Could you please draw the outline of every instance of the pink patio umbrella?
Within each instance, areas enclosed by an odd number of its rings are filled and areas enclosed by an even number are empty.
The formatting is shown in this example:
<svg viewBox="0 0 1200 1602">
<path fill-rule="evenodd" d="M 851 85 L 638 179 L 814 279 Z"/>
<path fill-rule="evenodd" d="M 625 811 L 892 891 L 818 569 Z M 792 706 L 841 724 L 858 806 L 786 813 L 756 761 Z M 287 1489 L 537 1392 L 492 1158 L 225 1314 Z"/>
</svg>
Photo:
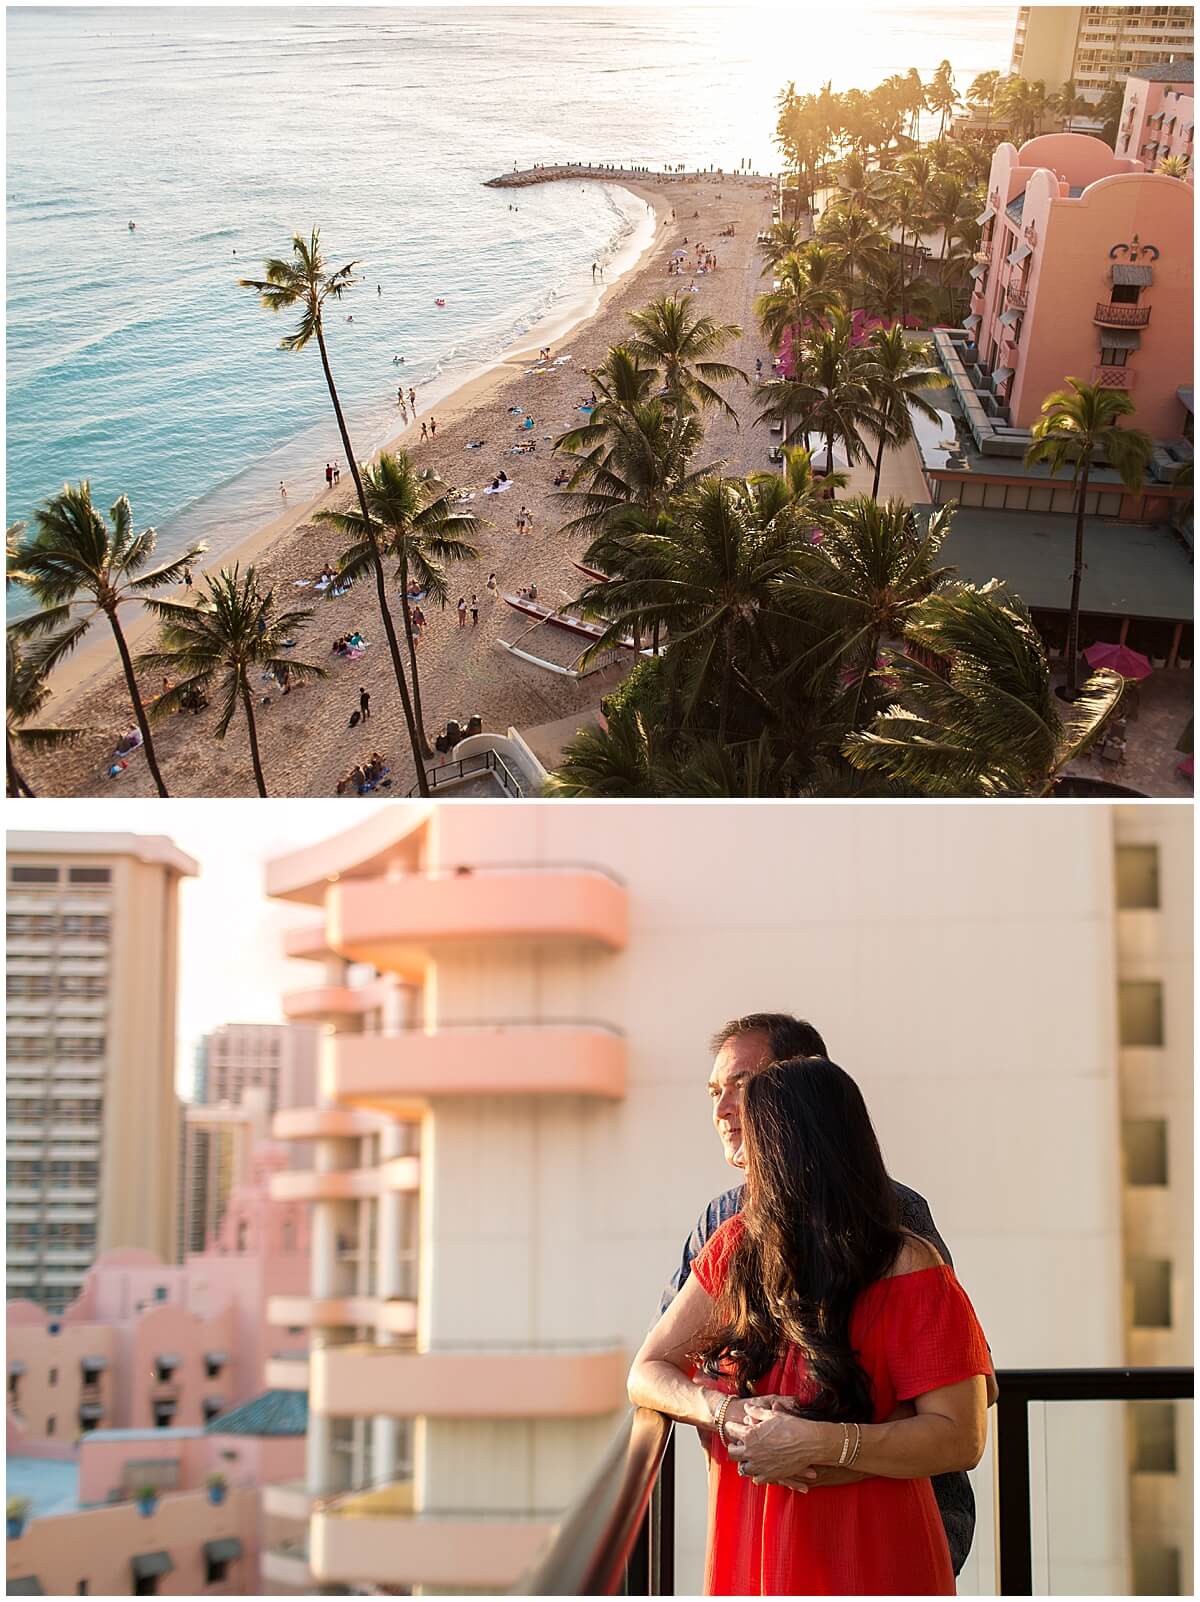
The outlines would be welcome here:
<svg viewBox="0 0 1200 1602">
<path fill-rule="evenodd" d="M 1089 665 L 1094 669 L 1109 668 L 1127 679 L 1141 681 L 1151 676 L 1153 669 L 1148 658 L 1126 646 L 1107 642 L 1097 642 L 1086 649 L 1083 654 Z"/>
</svg>

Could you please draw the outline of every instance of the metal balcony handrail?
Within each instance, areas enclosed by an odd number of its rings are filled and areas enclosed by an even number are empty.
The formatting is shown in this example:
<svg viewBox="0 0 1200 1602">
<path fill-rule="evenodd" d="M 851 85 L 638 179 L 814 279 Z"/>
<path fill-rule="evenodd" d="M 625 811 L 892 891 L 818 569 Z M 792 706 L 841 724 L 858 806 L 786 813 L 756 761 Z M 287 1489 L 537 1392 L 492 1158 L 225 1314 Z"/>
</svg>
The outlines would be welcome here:
<svg viewBox="0 0 1200 1602">
<path fill-rule="evenodd" d="M 1093 320 L 1111 326 L 1136 327 L 1146 327 L 1150 321 L 1151 307 L 1125 303 L 1109 303 L 1101 302 L 1096 304 Z"/>
<path fill-rule="evenodd" d="M 674 1590 L 674 1424 L 662 1415 L 640 1407 L 626 1415 L 596 1473 L 568 1513 L 546 1551 L 509 1592 L 514 1595 L 668 1595 Z"/>
<path fill-rule="evenodd" d="M 427 782 L 434 789 L 475 773 L 489 771 L 495 772 L 501 788 L 515 798 L 521 798 L 524 793 L 519 782 L 503 759 L 492 748 L 445 763 L 426 771 Z M 415 797 L 419 792 L 419 787 L 415 786 L 409 792 L 409 797 Z"/>
<path fill-rule="evenodd" d="M 996 1479 L 998 1494 L 997 1530 L 999 1550 L 1000 1588 L 1001 1595 L 1032 1595 L 1033 1559 L 1028 1407 L 1033 1402 L 1185 1400 L 1194 1397 L 1194 1370 L 1188 1367 L 1128 1369 L 1028 1369 L 998 1371 Z"/>
<path fill-rule="evenodd" d="M 543 1556 L 509 1593 L 527 1595 L 665 1595 L 673 1592 L 674 1514 L 674 1439 L 669 1419 L 640 1408 L 622 1422 L 599 1469 L 563 1519 L 559 1531 Z M 999 1496 L 997 1530 L 1002 1594 L 1032 1595 L 1032 1549 L 1028 1409 L 1031 1402 L 1185 1400 L 1194 1397 L 1193 1369 L 1179 1367 L 1152 1369 L 1041 1369 L 997 1371 L 995 1472 Z"/>
</svg>

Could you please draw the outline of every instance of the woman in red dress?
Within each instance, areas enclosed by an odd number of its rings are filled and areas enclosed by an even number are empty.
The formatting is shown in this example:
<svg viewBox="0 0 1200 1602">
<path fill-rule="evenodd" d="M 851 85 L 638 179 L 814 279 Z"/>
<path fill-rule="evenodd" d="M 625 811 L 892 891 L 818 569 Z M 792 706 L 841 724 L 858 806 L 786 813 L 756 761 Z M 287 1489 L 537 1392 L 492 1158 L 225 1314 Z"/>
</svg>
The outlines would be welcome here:
<svg viewBox="0 0 1200 1602">
<path fill-rule="evenodd" d="M 706 1591 L 714 1595 L 954 1594 L 954 1577 L 930 1476 L 976 1466 L 986 1439 L 986 1379 L 992 1369 L 986 1341 L 965 1292 L 932 1247 L 898 1227 L 895 1197 L 862 1096 L 847 1074 L 823 1058 L 773 1064 L 750 1078 L 742 1095 L 748 1202 L 706 1245 L 685 1285 L 644 1343 L 629 1377 L 630 1400 L 698 1427 L 711 1457 Z"/>
</svg>

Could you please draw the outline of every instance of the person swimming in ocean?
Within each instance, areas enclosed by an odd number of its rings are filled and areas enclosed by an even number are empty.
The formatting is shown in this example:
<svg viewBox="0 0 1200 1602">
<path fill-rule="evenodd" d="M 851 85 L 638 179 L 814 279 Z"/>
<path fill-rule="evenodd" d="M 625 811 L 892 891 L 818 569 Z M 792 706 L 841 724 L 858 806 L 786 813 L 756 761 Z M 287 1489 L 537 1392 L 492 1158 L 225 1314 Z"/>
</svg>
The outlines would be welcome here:
<svg viewBox="0 0 1200 1602">
<path fill-rule="evenodd" d="M 128 231 L 135 231 L 136 225 L 134 221 L 130 220 L 128 224 Z"/>
</svg>

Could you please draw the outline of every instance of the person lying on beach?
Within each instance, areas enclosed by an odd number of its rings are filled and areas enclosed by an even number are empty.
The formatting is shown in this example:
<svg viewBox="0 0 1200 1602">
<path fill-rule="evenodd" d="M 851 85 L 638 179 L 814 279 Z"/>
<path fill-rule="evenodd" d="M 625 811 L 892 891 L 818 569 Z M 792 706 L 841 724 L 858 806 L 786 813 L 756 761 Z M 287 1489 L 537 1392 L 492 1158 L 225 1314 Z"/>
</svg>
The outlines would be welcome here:
<svg viewBox="0 0 1200 1602">
<path fill-rule="evenodd" d="M 485 438 L 473 441 L 467 442 L 464 448 L 467 450 L 476 450 L 482 448 L 486 443 Z"/>
<path fill-rule="evenodd" d="M 567 482 L 569 475 L 564 468 L 560 468 L 558 473 L 554 479 L 553 484 L 556 488 Z"/>
</svg>

